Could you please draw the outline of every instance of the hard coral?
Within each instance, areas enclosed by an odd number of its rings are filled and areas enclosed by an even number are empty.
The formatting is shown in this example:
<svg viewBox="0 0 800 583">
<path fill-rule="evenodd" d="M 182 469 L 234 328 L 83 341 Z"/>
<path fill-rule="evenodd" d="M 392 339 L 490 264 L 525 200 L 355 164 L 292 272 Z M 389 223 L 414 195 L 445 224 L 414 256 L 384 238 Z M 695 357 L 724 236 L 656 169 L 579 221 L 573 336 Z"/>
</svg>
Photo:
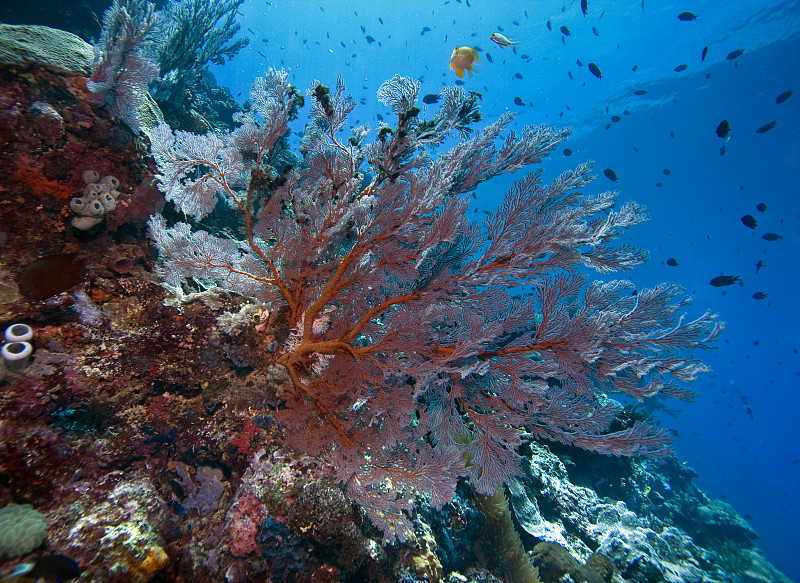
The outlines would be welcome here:
<svg viewBox="0 0 800 583">
<path fill-rule="evenodd" d="M 356 516 L 352 506 L 340 489 L 332 487 L 320 482 L 314 482 L 304 488 L 289 510 L 289 526 L 296 533 L 311 539 L 333 553 L 338 563 L 346 570 L 354 570 L 363 560 L 364 556 L 365 542 L 358 526 L 355 521 Z"/>
</svg>

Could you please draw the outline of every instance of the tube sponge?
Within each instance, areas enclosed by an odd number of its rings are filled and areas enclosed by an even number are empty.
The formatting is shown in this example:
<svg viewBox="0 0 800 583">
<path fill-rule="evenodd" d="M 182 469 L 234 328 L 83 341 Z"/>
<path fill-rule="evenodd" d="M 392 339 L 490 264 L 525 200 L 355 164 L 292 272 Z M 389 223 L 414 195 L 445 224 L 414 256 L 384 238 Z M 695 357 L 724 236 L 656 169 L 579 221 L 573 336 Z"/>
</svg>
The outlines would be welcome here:
<svg viewBox="0 0 800 583">
<path fill-rule="evenodd" d="M 0 510 L 0 555 L 4 554 L 11 558 L 28 553 L 40 545 L 46 536 L 46 521 L 43 514 L 33 509 L 32 504 L 10 504 Z"/>
</svg>

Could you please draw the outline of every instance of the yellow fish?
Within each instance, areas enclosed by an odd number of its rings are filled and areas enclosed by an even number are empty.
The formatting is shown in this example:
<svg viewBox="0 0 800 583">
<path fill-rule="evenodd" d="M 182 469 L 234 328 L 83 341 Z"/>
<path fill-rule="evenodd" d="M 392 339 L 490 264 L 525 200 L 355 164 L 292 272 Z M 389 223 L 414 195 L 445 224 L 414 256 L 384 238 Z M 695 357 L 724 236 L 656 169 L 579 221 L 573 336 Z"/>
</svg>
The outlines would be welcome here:
<svg viewBox="0 0 800 583">
<path fill-rule="evenodd" d="M 478 71 L 478 69 L 473 66 L 473 62 L 476 61 L 480 62 L 476 49 L 469 47 L 456 47 L 451 55 L 450 64 L 450 68 L 454 70 L 459 78 L 463 78 L 464 70 L 468 71 L 471 77 L 473 71 Z"/>
<path fill-rule="evenodd" d="M 501 33 L 495 32 L 490 35 L 490 39 L 496 43 L 502 48 L 514 45 L 519 43 L 506 37 Z"/>
</svg>

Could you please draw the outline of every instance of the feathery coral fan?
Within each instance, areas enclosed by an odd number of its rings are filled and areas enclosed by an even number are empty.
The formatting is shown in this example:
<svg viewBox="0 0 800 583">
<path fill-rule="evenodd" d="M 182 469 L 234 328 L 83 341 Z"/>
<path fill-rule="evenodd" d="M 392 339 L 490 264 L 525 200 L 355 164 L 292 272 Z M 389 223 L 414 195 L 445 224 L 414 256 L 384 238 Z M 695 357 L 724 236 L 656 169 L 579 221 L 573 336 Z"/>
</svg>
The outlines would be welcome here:
<svg viewBox="0 0 800 583">
<path fill-rule="evenodd" d="M 100 95 L 118 116 L 134 131 L 142 130 L 142 120 L 139 110 L 146 101 L 148 93 L 148 84 L 158 76 L 158 68 L 151 55 L 159 25 L 159 18 L 153 4 L 142 0 L 115 0 L 103 16 L 101 38 L 94 48 L 95 54 L 92 74 L 86 86 L 89 90 Z"/>
<path fill-rule="evenodd" d="M 517 448 L 524 439 L 548 439 L 612 455 L 664 455 L 669 444 L 666 432 L 640 422 L 616 432 L 609 429 L 619 409 L 605 394 L 623 393 L 641 400 L 658 393 L 687 398 L 683 387 L 706 368 L 687 353 L 714 339 L 721 326 L 709 312 L 690 322 L 678 313 L 687 302 L 678 286 L 666 284 L 631 295 L 630 282 L 587 283 L 577 269 L 586 265 L 602 273 L 632 268 L 647 259 L 640 249 L 612 244 L 627 228 L 646 219 L 641 206 L 629 202 L 614 210 L 616 193 L 584 194 L 580 191 L 591 179 L 588 163 L 543 185 L 539 169 L 516 183 L 497 212 L 478 225 L 467 218 L 468 194 L 483 181 L 540 162 L 570 131 L 533 126 L 501 138 L 514 117 L 510 113 L 473 134 L 471 125 L 480 119 L 476 98 L 457 87 L 443 89 L 441 110 L 430 120 L 423 120 L 416 105 L 419 83 L 397 76 L 381 86 L 377 97 L 397 114 L 396 127 L 380 126 L 375 140 L 366 144 L 369 128 L 361 125 L 344 136 L 347 116 L 356 106 L 340 79 L 334 91 L 316 81 L 311 88 L 311 119 L 301 146 L 302 163 L 286 164 L 288 123 L 296 114 L 299 98 L 284 72 L 271 70 L 251 88 L 252 109 L 233 133 L 195 135 L 159 126 L 149 133 L 163 193 L 182 211 L 200 221 L 223 198 L 243 216 L 246 242 L 218 236 L 181 222 L 169 227 L 162 216 L 151 217 L 151 234 L 161 254 L 160 276 L 177 288 L 186 277 L 213 282 L 225 289 L 284 306 L 292 331 L 278 359 L 290 378 L 279 415 L 293 448 L 328 458 L 338 470 L 338 478 L 389 540 L 404 540 L 412 528 L 407 516 L 415 492 L 427 494 L 436 508 L 452 499 L 457 477 L 466 475 L 479 492 L 488 494 L 519 473 Z M 435 158 L 426 153 L 457 131 L 463 141 Z M 528 283 L 536 288 L 530 298 L 514 299 L 508 290 Z"/>
</svg>

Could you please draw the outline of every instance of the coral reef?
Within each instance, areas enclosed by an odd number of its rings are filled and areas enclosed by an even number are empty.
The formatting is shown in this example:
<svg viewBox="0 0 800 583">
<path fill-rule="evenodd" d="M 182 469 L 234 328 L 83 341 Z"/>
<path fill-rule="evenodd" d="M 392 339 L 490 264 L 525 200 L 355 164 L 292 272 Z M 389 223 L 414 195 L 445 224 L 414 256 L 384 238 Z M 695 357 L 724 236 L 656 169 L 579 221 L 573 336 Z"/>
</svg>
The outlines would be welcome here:
<svg viewBox="0 0 800 583">
<path fill-rule="evenodd" d="M 307 316 L 300 328 L 289 304 L 269 306 L 197 277 L 183 281 L 177 298 L 156 275 L 157 252 L 145 237 L 145 220 L 164 203 L 152 180 L 159 170 L 146 155 L 146 145 L 86 89 L 85 72 L 61 73 L 31 61 L 2 65 L 0 84 L 0 131 L 5 153 L 0 163 L 0 329 L 24 321 L 33 331 L 34 360 L 22 373 L 0 377 L 0 504 L 30 504 L 47 518 L 47 536 L 41 546 L 0 565 L 0 577 L 19 564 L 59 554 L 76 560 L 86 580 L 99 582 L 243 582 L 247 581 L 498 582 L 507 577 L 501 566 L 486 563 L 474 550 L 485 536 L 488 515 L 480 510 L 474 479 L 455 479 L 465 469 L 456 461 L 431 473 L 421 466 L 411 491 L 382 491 L 395 470 L 408 470 L 408 456 L 384 457 L 381 449 L 355 450 L 363 460 L 384 463 L 383 472 L 356 476 L 368 484 L 355 504 L 341 481 L 344 468 L 322 447 L 332 435 L 310 422 L 287 423 L 299 410 L 312 420 L 313 402 L 300 403 L 295 392 L 317 374 L 348 390 L 340 365 L 309 356 L 300 369 L 283 358 L 289 345 L 301 349 L 312 338 L 336 334 L 349 315 L 346 305 Z M 548 434 L 519 449 L 524 478 L 509 482 L 517 536 L 542 574 L 557 556 L 574 581 L 584 567 L 600 574 L 604 555 L 614 566 L 613 580 L 643 582 L 705 576 L 705 581 L 786 581 L 763 557 L 750 526 L 727 505 L 709 499 L 691 483 L 693 474 L 668 454 L 661 463 L 610 457 L 558 442 L 559 434 Z M 268 125 L 258 117 L 277 113 L 271 100 L 253 100 L 253 110 L 240 116 L 239 138 L 258 137 L 257 127 L 273 131 L 273 151 L 264 150 L 255 206 L 268 218 L 279 192 L 299 188 L 297 172 L 314 172 L 321 189 L 335 184 L 342 198 L 372 183 L 387 196 L 403 187 L 397 176 L 422 162 L 409 140 L 431 141 L 446 125 L 446 116 L 425 121 L 402 109 L 399 129 L 379 128 L 384 141 L 367 150 L 374 164 L 350 182 L 328 181 L 351 171 L 324 134 L 351 103 L 320 86 L 313 101 L 317 131 L 305 142 L 306 160 L 283 150 L 281 123 Z M 433 391 L 422 392 L 423 378 L 416 389 L 398 382 L 380 404 L 369 391 L 354 395 L 333 390 L 342 419 L 382 439 L 411 440 L 381 420 L 379 405 L 393 406 L 393 396 L 413 416 L 409 391 L 420 392 L 418 424 L 427 424 Z M 117 176 L 123 194 L 101 228 L 89 232 L 72 229 L 69 201 L 96 177 Z M 405 542 L 382 546 L 385 535 L 364 497 L 379 505 L 396 502 L 387 514 L 403 512 Z M 441 319 L 434 356 L 458 377 L 475 365 L 470 353 L 449 352 L 447 319 Z M 464 397 L 459 406 L 475 415 L 457 438 L 477 465 L 474 445 L 492 407 L 483 410 Z M 437 281 L 433 255 L 454 255 L 439 239 L 430 239 L 428 254 L 404 267 L 410 273 L 422 268 L 431 286 Z M 360 237 L 354 212 L 321 257 L 338 257 Z M 303 198 L 294 200 L 298 228 L 329 226 Z M 241 237 L 247 229 L 232 224 L 229 209 L 221 205 L 204 222 Z M 465 94 L 450 104 L 463 114 L 451 129 L 465 132 L 478 113 Z M 354 350 L 380 337 L 391 318 L 383 317 L 355 337 Z M 276 233 L 259 228 L 257 241 L 264 254 L 274 249 Z M 453 489 L 430 491 L 430 478 L 453 480 Z M 317 447 L 304 453 L 297 445 L 303 432 Z M 295 269 L 297 257 L 287 253 L 280 269 Z M 477 179 L 473 174 L 448 174 L 458 184 Z M 433 196 L 411 173 L 409 184 Z M 335 141 L 354 156 L 356 143 Z M 427 434 L 419 446 L 447 435 Z M 361 203 L 384 204 L 364 194 Z M 456 196 L 438 198 L 458 207 Z M 379 259 L 365 253 L 362 266 Z M 502 339 L 508 347 L 524 336 Z M 177 216 L 171 205 L 164 214 L 172 220 Z M 260 153 L 247 149 L 247 162 Z M 456 207 L 448 217 L 458 225 Z M 276 110 L 288 118 L 297 111 Z M 626 433 L 631 424 L 613 426 Z"/>
<path fill-rule="evenodd" d="M 640 206 L 630 202 L 613 211 L 616 193 L 585 195 L 578 191 L 591 180 L 586 163 L 544 186 L 537 171 L 518 181 L 497 213 L 478 226 L 467 218 L 468 193 L 484 181 L 540 162 L 569 133 L 542 126 L 500 138 L 514 117 L 509 114 L 466 139 L 480 115 L 475 97 L 456 87 L 442 91 L 442 107 L 429 121 L 418 117 L 419 82 L 396 76 L 382 85 L 377 96 L 397 114 L 397 127 L 383 126 L 372 143 L 366 143 L 368 127 L 356 127 L 345 140 L 346 117 L 356 107 L 340 79 L 335 91 L 316 81 L 309 90 L 313 103 L 297 166 L 284 163 L 289 122 L 301 103 L 285 72 L 271 69 L 251 87 L 252 110 L 238 117 L 242 125 L 230 133 L 191 134 L 161 125 L 148 133 L 159 172 L 156 178 L 167 200 L 197 222 L 212 214 L 222 196 L 244 226 L 242 241 L 154 215 L 149 226 L 162 263 L 156 271 L 175 292 L 188 282 L 199 281 L 271 304 L 290 333 L 272 360 L 290 376 L 277 417 L 287 428 L 289 444 L 300 452 L 324 456 L 338 471 L 337 477 L 384 533 L 386 541 L 405 540 L 413 530 L 407 516 L 415 493 L 426 494 L 436 508 L 453 498 L 457 478 L 467 476 L 479 493 L 488 494 L 520 473 L 517 447 L 526 439 L 547 439 L 613 455 L 667 455 L 668 433 L 640 420 L 613 431 L 612 425 L 621 408 L 596 392 L 621 393 L 643 400 L 658 393 L 686 399 L 685 385 L 707 369 L 688 352 L 708 346 L 722 327 L 709 312 L 690 322 L 678 311 L 689 302 L 678 285 L 666 284 L 630 295 L 631 282 L 587 283 L 577 266 L 588 266 L 605 273 L 632 268 L 646 260 L 646 253 L 629 245 L 613 246 L 613 240 L 646 218 Z M 434 159 L 425 151 L 442 143 L 450 133 L 461 133 L 462 142 Z M 523 300 L 513 301 L 508 290 L 529 283 L 536 291 Z"/>
</svg>

